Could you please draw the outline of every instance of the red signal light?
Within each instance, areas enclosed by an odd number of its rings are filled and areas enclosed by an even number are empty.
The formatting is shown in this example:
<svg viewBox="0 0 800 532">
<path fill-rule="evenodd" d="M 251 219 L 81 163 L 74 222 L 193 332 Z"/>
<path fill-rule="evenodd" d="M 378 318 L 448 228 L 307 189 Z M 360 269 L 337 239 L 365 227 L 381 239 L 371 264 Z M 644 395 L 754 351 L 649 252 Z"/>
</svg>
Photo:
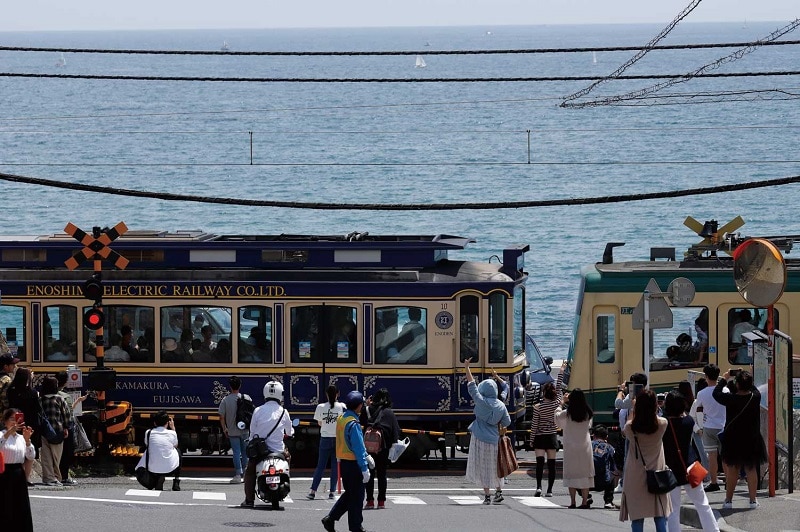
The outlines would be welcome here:
<svg viewBox="0 0 800 532">
<path fill-rule="evenodd" d="M 84 317 L 84 325 L 87 329 L 94 330 L 98 330 L 103 327 L 104 323 L 104 313 L 100 309 L 96 308 L 91 308 L 85 312 Z"/>
</svg>

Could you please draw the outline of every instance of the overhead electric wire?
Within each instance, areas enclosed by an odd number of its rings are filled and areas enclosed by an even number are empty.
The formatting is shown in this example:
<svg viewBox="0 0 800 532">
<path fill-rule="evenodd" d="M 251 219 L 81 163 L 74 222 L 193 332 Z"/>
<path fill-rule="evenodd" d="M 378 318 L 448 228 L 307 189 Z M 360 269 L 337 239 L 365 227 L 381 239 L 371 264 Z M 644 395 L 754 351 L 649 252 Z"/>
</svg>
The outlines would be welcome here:
<svg viewBox="0 0 800 532">
<path fill-rule="evenodd" d="M 433 56 L 440 55 L 501 55 L 524 54 L 546 54 L 633 51 L 643 50 L 641 44 L 632 46 L 613 46 L 511 49 L 425 50 L 359 51 L 244 51 L 178 50 L 118 49 L 9 46 L 0 46 L 0 51 L 93 54 L 167 55 L 218 56 L 398 56 L 421 55 Z M 753 42 L 742 42 L 659 45 L 651 47 L 652 50 L 680 50 L 741 47 L 753 44 Z M 772 46 L 800 44 L 800 40 L 768 42 Z"/>
<path fill-rule="evenodd" d="M 605 204 L 713 194 L 754 189 L 800 183 L 800 176 L 796 176 L 767 180 L 715 186 L 680 190 L 598 197 L 516 201 L 512 202 L 460 203 L 429 203 L 425 204 L 337 203 L 283 201 L 275 200 L 262 200 L 239 198 L 226 198 L 145 191 L 76 183 L 66 183 L 49 179 L 37 178 L 4 173 L 0 172 L 0 180 L 18 183 L 120 196 L 188 202 L 241 206 L 272 207 L 311 210 L 398 211 L 417 211 L 488 210 Z"/>
<path fill-rule="evenodd" d="M 85 79 L 90 80 L 147 81 L 217 82 L 296 83 L 468 83 L 491 82 L 552 82 L 575 81 L 592 81 L 606 78 L 602 76 L 536 76 L 444 78 L 278 78 L 232 77 L 184 76 L 153 76 L 82 74 L 55 74 L 0 72 L 0 77 L 19 78 Z M 726 78 L 745 77 L 790 76 L 800 75 L 800 71 L 764 71 L 717 73 L 704 73 L 693 76 L 699 78 Z M 621 75 L 613 78 L 619 80 L 638 80 L 671 79 L 683 76 L 685 74 L 644 74 L 640 75 Z"/>
</svg>

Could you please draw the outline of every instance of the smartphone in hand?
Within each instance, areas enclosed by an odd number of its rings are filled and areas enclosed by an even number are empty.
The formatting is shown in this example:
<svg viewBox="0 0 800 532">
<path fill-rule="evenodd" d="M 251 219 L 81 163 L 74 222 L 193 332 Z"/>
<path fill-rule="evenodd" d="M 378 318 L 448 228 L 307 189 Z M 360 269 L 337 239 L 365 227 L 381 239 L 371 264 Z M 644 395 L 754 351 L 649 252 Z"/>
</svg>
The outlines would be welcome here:
<svg viewBox="0 0 800 532">
<path fill-rule="evenodd" d="M 18 425 L 23 425 L 24 423 L 24 413 L 22 412 L 16 412 L 14 415 L 15 423 Z"/>
</svg>

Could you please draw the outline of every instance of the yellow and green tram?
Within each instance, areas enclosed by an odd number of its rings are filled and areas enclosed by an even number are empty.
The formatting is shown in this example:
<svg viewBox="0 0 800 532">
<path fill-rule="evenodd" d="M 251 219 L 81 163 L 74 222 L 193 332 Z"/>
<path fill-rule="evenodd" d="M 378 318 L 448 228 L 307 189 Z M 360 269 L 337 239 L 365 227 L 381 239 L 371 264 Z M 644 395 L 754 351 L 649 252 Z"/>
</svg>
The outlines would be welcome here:
<svg viewBox="0 0 800 532">
<path fill-rule="evenodd" d="M 583 268 L 571 343 L 568 354 L 567 387 L 585 389 L 598 421 L 617 422 L 612 417 L 617 389 L 632 373 L 644 371 L 645 342 L 649 342 L 651 386 L 660 391 L 670 389 L 693 371 L 700 372 L 708 362 L 716 364 L 724 371 L 732 367 L 745 367 L 752 364 L 742 333 L 757 329 L 766 332 L 767 309 L 755 307 L 746 302 L 737 290 L 734 278 L 732 252 L 747 238 L 717 230 L 715 221 L 705 223 L 714 230 L 701 235 L 704 241 L 688 248 L 682 257 L 676 257 L 675 248 L 653 248 L 648 261 L 614 261 L 613 252 L 618 243 L 608 244 L 602 261 Z M 789 335 L 800 333 L 800 261 L 786 255 L 800 236 L 763 237 L 774 244 L 784 255 L 787 272 L 785 291 L 774 307 L 774 327 Z M 671 314 L 671 327 L 650 329 L 649 339 L 645 337 L 637 310 L 650 283 L 654 281 L 662 293 L 667 293 L 673 280 L 689 279 L 696 295 L 687 306 L 674 306 L 667 297 L 653 306 L 654 312 Z M 703 226 L 687 218 L 687 224 L 695 230 Z"/>
</svg>

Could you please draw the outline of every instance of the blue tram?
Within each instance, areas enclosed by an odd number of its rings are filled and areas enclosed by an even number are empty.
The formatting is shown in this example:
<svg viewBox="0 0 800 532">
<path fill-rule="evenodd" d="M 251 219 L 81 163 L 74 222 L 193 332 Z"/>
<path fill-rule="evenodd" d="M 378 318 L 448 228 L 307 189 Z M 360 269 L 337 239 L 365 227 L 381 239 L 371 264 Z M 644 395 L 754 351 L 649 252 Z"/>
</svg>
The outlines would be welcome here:
<svg viewBox="0 0 800 532">
<path fill-rule="evenodd" d="M 116 382 L 107 399 L 132 403 L 134 427 L 148 427 L 151 414 L 163 408 L 174 414 L 184 449 L 211 452 L 225 446 L 216 413 L 231 374 L 242 377 L 244 391 L 260 404 L 262 387 L 269 378 L 284 383 L 285 404 L 293 416 L 309 421 L 328 384 L 336 384 L 343 395 L 355 388 L 368 394 L 385 387 L 390 391 L 402 428 L 422 431 L 413 438 L 410 455 L 418 457 L 441 446 L 442 439 L 455 446 L 472 418 L 472 405 L 464 383 L 463 359 L 474 356 L 476 373 L 488 376 L 493 368 L 512 385 L 508 406 L 514 420 L 524 421 L 525 387 L 544 365 L 536 349 L 533 364 L 526 359 L 524 258 L 528 245 L 504 249 L 501 262 L 473 262 L 449 257 L 472 241 L 458 236 L 375 236 L 360 232 L 342 236 L 275 235 L 217 235 L 196 231 L 129 231 L 110 246 L 130 262 L 124 271 L 110 267 L 102 272 L 105 366 L 116 370 Z M 95 365 L 96 333 L 83 326 L 82 316 L 92 303 L 83 297 L 82 286 L 92 273 L 90 269 L 67 270 L 64 264 L 81 246 L 66 234 L 26 237 L 0 237 L 0 327 L 15 354 L 39 374 L 59 371 L 72 364 L 86 371 Z M 318 430 L 312 424 L 302 427 L 293 444 L 299 449 L 314 448 Z"/>
</svg>

